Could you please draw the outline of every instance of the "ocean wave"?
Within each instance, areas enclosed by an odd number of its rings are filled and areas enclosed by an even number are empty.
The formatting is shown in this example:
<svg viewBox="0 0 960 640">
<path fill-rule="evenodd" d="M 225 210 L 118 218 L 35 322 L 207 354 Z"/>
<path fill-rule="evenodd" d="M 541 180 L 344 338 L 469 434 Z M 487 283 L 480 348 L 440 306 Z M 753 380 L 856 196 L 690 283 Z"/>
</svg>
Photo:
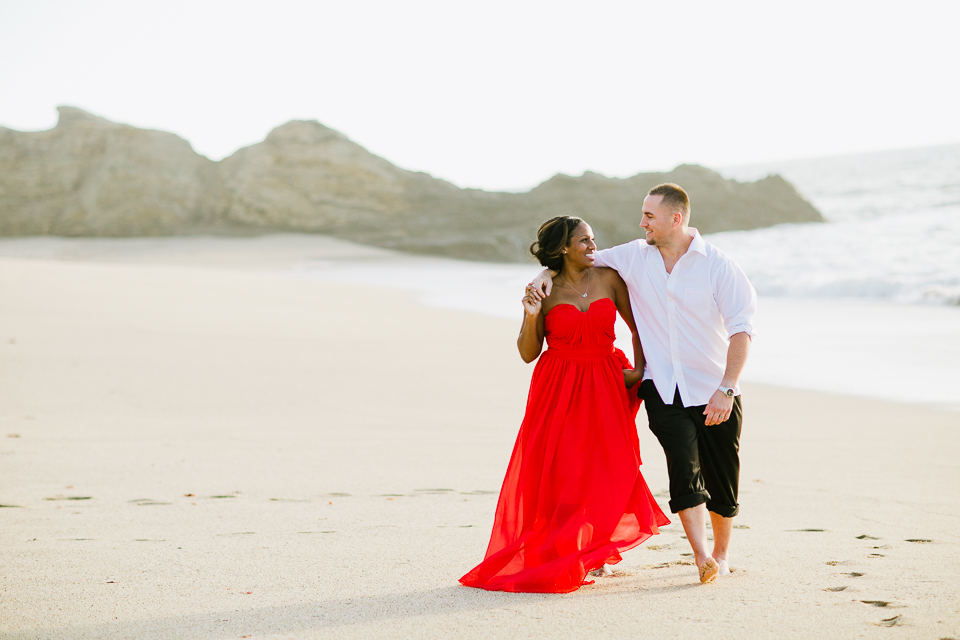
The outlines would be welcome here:
<svg viewBox="0 0 960 640">
<path fill-rule="evenodd" d="M 933 209 L 960 208 L 960 144 L 936 147 L 888 151 L 856 155 L 776 162 L 730 168 L 721 171 L 725 176 L 739 180 L 752 180 L 777 172 L 790 182 L 819 209 L 826 219 L 835 222 L 861 221 L 898 212 L 908 214 Z"/>
<path fill-rule="evenodd" d="M 960 145 L 946 146 L 764 164 L 726 170 L 725 175 L 739 179 L 754 178 L 766 173 L 780 173 L 819 209 L 828 223 L 821 225 L 788 225 L 752 231 L 715 234 L 709 238 L 741 264 L 762 296 L 821 298 L 869 298 L 916 304 L 960 305 Z"/>
<path fill-rule="evenodd" d="M 960 211 L 947 216 L 929 212 L 925 215 L 879 217 L 871 221 L 780 226 L 746 232 L 728 232 L 711 235 L 707 238 L 740 264 L 761 295 L 784 297 L 821 298 L 875 298 L 907 303 L 938 304 L 960 304 Z"/>
</svg>

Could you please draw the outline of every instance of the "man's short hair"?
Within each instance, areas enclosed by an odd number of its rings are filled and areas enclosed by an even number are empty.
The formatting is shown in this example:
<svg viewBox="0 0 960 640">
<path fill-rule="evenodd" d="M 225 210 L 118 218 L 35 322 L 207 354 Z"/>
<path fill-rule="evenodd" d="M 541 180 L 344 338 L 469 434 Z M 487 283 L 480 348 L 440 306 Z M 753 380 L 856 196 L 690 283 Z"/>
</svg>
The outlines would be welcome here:
<svg viewBox="0 0 960 640">
<path fill-rule="evenodd" d="M 648 195 L 655 196 L 659 195 L 663 197 L 661 204 L 668 207 L 673 211 L 679 211 L 682 215 L 684 222 L 688 222 L 690 215 L 690 203 L 688 195 L 679 185 L 672 183 L 662 183 L 649 190 Z"/>
</svg>

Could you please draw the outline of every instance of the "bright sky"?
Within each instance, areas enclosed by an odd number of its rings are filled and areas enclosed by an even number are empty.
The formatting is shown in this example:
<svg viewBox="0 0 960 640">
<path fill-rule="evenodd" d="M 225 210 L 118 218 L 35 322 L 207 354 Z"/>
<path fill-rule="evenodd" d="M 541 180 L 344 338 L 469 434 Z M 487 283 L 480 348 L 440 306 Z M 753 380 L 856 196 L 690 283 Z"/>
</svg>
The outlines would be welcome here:
<svg viewBox="0 0 960 640">
<path fill-rule="evenodd" d="M 292 119 L 317 119 L 403 168 L 425 171 L 463 186 L 493 189 L 527 189 L 558 172 L 578 175 L 586 169 L 621 177 L 647 170 L 666 170 L 683 161 L 717 167 L 782 159 L 960 142 L 960 3 L 952 0 L 872 1 L 605 1 L 441 0 L 240 1 L 88 2 L 76 0 L 0 0 L 0 125 L 20 130 L 43 130 L 56 124 L 56 105 L 73 105 L 118 122 L 175 132 L 212 160 L 223 158 L 241 147 L 258 142 L 274 127 Z"/>
</svg>

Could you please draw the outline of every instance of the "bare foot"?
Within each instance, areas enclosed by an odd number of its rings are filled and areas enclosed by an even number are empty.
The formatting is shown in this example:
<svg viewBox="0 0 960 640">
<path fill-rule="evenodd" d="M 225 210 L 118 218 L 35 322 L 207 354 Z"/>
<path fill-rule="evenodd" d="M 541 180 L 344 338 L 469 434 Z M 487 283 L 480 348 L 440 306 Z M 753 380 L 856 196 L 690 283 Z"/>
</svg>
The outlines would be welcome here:
<svg viewBox="0 0 960 640">
<path fill-rule="evenodd" d="M 703 563 L 699 565 L 699 574 L 701 583 L 706 583 L 713 582 L 716 578 L 720 569 L 718 563 L 712 558 L 707 558 Z"/>
<path fill-rule="evenodd" d="M 589 575 L 593 577 L 608 577 L 613 575 L 613 571 L 608 564 L 604 564 L 599 568 L 589 572 Z"/>
<path fill-rule="evenodd" d="M 717 562 L 719 569 L 718 576 L 727 576 L 731 574 L 731 571 L 728 564 L 727 560 L 723 559 L 719 559 Z"/>
</svg>

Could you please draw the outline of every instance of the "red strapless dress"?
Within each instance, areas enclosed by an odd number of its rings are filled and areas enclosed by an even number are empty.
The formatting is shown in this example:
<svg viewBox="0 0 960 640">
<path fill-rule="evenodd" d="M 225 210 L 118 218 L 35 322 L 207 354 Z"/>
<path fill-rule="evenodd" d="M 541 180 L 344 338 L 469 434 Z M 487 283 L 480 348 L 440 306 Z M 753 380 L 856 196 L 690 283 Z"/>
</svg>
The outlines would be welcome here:
<svg viewBox="0 0 960 640">
<path fill-rule="evenodd" d="M 624 387 L 622 369 L 632 367 L 624 354 L 613 346 L 616 308 L 611 299 L 595 300 L 585 313 L 569 303 L 553 307 L 544 319 L 548 349 L 541 355 L 533 373 L 525 414 L 499 497 L 492 534 L 483 562 L 460 579 L 462 585 L 500 591 L 564 593 L 578 589 L 589 571 L 622 560 L 620 553 L 640 544 L 670 522 L 657 505 L 639 470 L 641 462 L 635 420 L 640 404 L 635 392 Z"/>
</svg>

